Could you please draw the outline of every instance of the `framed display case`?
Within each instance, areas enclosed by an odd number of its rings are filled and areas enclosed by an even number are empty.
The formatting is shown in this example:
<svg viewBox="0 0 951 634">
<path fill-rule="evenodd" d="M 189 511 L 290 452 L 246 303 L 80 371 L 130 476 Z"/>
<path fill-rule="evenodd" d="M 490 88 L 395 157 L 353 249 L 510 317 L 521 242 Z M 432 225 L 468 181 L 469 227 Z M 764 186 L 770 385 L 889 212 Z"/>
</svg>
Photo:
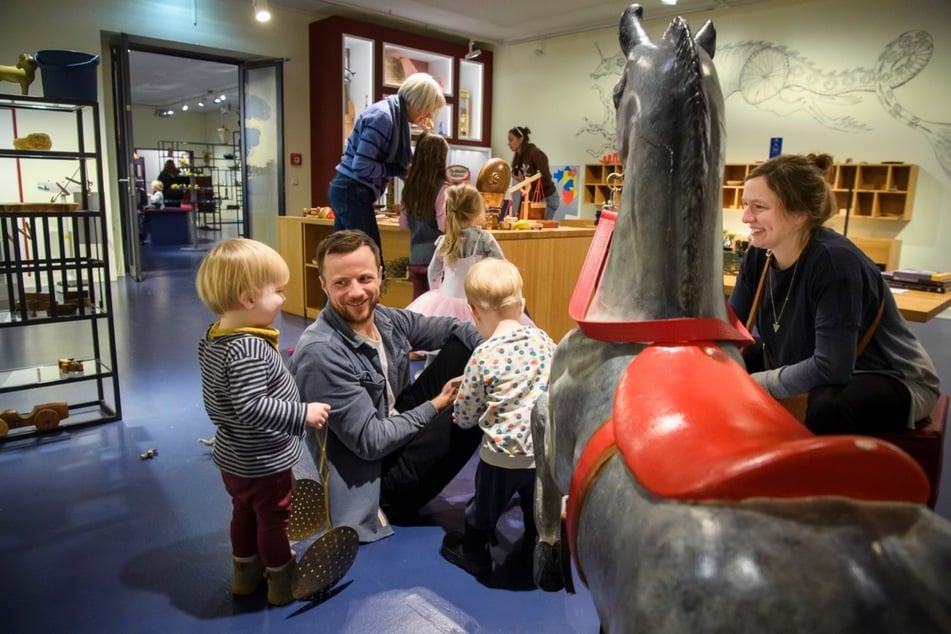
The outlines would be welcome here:
<svg viewBox="0 0 951 634">
<path fill-rule="evenodd" d="M 310 24 L 312 195 L 312 206 L 327 206 L 327 189 L 354 122 L 369 105 L 397 91 L 406 77 L 414 72 L 428 72 L 443 86 L 446 104 L 434 121 L 434 131 L 446 137 L 452 146 L 484 147 L 491 136 L 491 120 L 492 52 L 484 49 L 476 60 L 466 60 L 467 44 L 434 38 L 339 16 L 334 16 Z"/>
</svg>

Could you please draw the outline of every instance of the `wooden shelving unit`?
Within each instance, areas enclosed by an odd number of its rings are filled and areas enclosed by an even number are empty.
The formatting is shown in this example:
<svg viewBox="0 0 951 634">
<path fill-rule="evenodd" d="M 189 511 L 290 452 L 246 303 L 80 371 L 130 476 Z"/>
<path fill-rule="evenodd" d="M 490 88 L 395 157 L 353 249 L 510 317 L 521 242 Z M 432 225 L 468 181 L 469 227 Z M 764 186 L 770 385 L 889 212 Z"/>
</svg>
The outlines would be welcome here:
<svg viewBox="0 0 951 634">
<path fill-rule="evenodd" d="M 619 163 L 584 164 L 584 173 L 582 203 L 595 205 L 599 207 L 611 199 L 612 192 L 607 178 L 613 173 L 623 173 L 623 166 Z"/>
<path fill-rule="evenodd" d="M 829 180 L 838 202 L 839 213 L 843 215 L 847 212 L 853 217 L 892 221 L 910 221 L 912 217 L 914 198 L 918 174 L 918 165 L 906 163 L 845 163 L 833 165 Z M 743 185 L 748 175 L 759 164 L 755 163 L 727 163 L 724 170 L 723 209 L 742 209 L 742 199 Z"/>
</svg>

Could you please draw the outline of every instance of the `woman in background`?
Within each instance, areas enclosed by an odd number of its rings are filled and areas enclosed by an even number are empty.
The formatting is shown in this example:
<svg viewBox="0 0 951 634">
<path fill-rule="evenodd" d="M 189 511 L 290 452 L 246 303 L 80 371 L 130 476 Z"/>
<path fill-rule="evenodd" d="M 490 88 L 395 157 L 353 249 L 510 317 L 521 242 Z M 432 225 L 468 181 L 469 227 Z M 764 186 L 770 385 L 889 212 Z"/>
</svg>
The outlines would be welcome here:
<svg viewBox="0 0 951 634">
<path fill-rule="evenodd" d="M 336 173 L 329 186 L 329 201 L 335 215 L 333 230 L 359 229 L 371 236 L 378 246 L 381 242 L 374 204 L 384 193 L 391 178 L 404 178 L 411 159 L 410 123 L 425 129 L 432 129 L 434 118 L 446 103 L 442 88 L 433 77 L 425 73 L 413 73 L 403 82 L 396 95 L 390 95 L 366 108 L 356 120 L 340 162 L 336 167 Z"/>
<path fill-rule="evenodd" d="M 417 140 L 414 156 L 406 177 L 402 195 L 399 225 L 410 232 L 409 271 L 413 286 L 413 300 L 429 290 L 428 267 L 435 253 L 435 240 L 445 232 L 446 206 L 446 191 L 449 185 L 446 171 L 449 146 L 444 137 L 423 133 Z"/>
<path fill-rule="evenodd" d="M 526 126 L 516 126 L 507 131 L 508 146 L 514 153 L 511 166 L 514 180 L 518 183 L 537 173 L 541 173 L 541 178 L 532 184 L 528 200 L 544 200 L 546 204 L 545 219 L 552 219 L 560 205 L 559 195 L 551 174 L 547 155 L 534 144 L 530 142 L 530 136 L 531 130 Z M 522 201 L 516 201 L 513 195 L 513 202 L 516 206 L 515 215 L 519 215 L 517 205 Z"/>
</svg>

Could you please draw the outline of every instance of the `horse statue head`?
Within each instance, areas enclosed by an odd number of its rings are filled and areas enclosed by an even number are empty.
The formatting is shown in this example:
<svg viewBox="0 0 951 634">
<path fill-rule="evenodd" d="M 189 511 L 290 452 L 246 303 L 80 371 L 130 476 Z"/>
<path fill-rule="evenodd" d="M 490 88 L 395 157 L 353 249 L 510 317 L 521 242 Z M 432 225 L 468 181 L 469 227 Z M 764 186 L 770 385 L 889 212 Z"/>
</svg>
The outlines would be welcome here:
<svg viewBox="0 0 951 634">
<path fill-rule="evenodd" d="M 624 165 L 624 187 L 619 209 L 602 218 L 578 282 L 591 286 L 571 299 L 584 298 L 578 326 L 560 342 L 554 355 L 549 392 L 537 401 L 532 418 L 536 467 L 535 522 L 540 536 L 534 552 L 535 583 L 544 590 L 573 589 L 572 568 L 589 589 L 604 631 L 842 632 L 951 631 L 951 524 L 923 507 L 920 487 L 904 483 L 923 476 L 909 457 L 893 446 L 869 437 L 814 437 L 749 378 L 738 353 L 729 320 L 722 289 L 722 243 L 723 100 L 713 62 L 715 31 L 709 22 L 693 35 L 683 18 L 675 18 L 660 40 L 652 40 L 643 29 L 641 7 L 633 4 L 621 16 L 618 38 L 627 63 L 613 95 L 617 114 L 617 148 Z M 566 531 L 561 530 L 563 498 L 567 496 Z"/>
<path fill-rule="evenodd" d="M 598 298 L 592 304 L 589 315 L 600 318 L 655 319 L 678 317 L 726 317 L 722 291 L 722 220 L 721 180 L 724 160 L 723 100 L 713 61 L 716 34 L 710 21 L 693 36 L 684 18 L 675 18 L 660 40 L 652 40 L 641 25 L 641 6 L 632 4 L 621 17 L 619 40 L 627 63 L 613 93 L 617 114 L 617 146 L 625 171 L 624 187 L 613 242 L 621 247 L 611 250 Z"/>
</svg>

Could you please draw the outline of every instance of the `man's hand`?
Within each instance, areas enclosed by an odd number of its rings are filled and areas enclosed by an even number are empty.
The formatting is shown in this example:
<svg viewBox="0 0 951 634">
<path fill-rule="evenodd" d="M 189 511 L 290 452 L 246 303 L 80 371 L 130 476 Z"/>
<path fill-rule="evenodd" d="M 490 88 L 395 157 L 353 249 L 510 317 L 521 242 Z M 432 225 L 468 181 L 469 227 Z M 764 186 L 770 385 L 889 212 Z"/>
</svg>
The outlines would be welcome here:
<svg viewBox="0 0 951 634">
<path fill-rule="evenodd" d="M 441 411 L 452 404 L 456 397 L 460 385 L 463 377 L 459 376 L 450 380 L 445 384 L 440 393 L 430 400 L 437 411 Z"/>
</svg>

